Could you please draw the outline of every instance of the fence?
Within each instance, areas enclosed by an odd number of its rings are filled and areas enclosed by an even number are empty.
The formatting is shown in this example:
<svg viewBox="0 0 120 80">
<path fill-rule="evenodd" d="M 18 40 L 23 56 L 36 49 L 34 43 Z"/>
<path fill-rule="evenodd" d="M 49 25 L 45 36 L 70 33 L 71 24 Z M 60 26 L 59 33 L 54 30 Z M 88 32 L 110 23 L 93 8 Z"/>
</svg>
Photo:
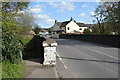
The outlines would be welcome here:
<svg viewBox="0 0 120 80">
<path fill-rule="evenodd" d="M 120 44 L 119 46 L 120 40 L 120 35 L 87 35 L 73 34 L 63 34 L 58 36 L 60 37 L 58 38 L 63 39 L 74 39 L 79 40 L 92 42 L 101 44 L 106 45 L 112 46 L 115 47 L 120 48 Z"/>
</svg>

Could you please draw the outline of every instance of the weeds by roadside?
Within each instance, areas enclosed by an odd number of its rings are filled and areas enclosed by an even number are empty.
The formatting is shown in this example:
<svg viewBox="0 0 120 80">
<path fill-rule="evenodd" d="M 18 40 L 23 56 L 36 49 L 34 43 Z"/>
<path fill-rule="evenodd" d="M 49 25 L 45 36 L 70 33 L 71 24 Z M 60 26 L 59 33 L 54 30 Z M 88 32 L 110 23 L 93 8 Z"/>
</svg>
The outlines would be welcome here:
<svg viewBox="0 0 120 80">
<path fill-rule="evenodd" d="M 24 72 L 25 68 L 24 70 L 24 64 L 20 62 L 18 63 L 12 63 L 7 60 L 5 61 L 3 61 L 2 64 L 2 78 L 22 78 L 24 76 Z"/>
</svg>

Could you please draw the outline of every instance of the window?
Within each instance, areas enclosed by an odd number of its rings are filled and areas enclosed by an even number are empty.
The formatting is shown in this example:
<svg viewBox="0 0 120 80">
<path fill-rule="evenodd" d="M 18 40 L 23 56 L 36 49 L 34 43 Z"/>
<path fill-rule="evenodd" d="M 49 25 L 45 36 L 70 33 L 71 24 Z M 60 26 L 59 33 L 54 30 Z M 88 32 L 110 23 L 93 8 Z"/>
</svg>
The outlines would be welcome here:
<svg viewBox="0 0 120 80">
<path fill-rule="evenodd" d="M 82 28 L 78 29 L 81 30 L 82 30 Z"/>
<path fill-rule="evenodd" d="M 55 34 L 55 32 L 52 33 Z"/>
<path fill-rule="evenodd" d="M 67 29 L 69 30 L 71 28 L 68 27 Z"/>
</svg>

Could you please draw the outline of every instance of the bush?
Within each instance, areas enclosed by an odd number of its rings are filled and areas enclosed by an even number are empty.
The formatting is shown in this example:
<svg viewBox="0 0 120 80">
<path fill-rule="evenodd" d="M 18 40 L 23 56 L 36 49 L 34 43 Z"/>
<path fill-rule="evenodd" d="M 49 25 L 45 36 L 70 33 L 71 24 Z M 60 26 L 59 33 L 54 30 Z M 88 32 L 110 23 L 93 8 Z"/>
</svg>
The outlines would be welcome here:
<svg viewBox="0 0 120 80">
<path fill-rule="evenodd" d="M 90 29 L 85 29 L 84 32 L 84 34 L 91 34 L 91 33 Z"/>
<path fill-rule="evenodd" d="M 33 37 L 33 35 L 23 35 L 23 36 L 21 40 L 21 41 L 24 47 L 27 43 L 31 42 L 30 41 Z"/>
<path fill-rule="evenodd" d="M 0 61 L 0 80 L 1 80 L 2 76 L 2 63 Z"/>
<path fill-rule="evenodd" d="M 2 52 L 3 60 L 7 59 L 11 61 L 10 62 L 14 63 L 19 60 L 20 60 L 21 56 L 20 55 L 20 51 L 22 50 L 22 46 L 17 38 L 17 36 L 9 34 L 6 34 L 2 33 L 4 34 L 2 37 L 3 42 L 2 45 L 3 43 Z"/>
</svg>

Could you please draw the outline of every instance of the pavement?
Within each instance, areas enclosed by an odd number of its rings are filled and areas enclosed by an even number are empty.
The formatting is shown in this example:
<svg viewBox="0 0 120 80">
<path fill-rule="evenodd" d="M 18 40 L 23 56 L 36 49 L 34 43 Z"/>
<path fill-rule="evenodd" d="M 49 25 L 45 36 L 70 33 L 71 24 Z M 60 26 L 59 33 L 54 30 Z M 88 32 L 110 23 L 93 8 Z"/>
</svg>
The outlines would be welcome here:
<svg viewBox="0 0 120 80">
<path fill-rule="evenodd" d="M 25 73 L 26 71 L 24 79 L 25 78 L 27 79 L 32 78 L 53 78 L 57 80 L 58 80 L 59 77 L 58 76 L 55 66 L 43 66 L 43 65 L 39 63 L 39 58 L 35 58 L 37 59 L 24 60 L 26 69 Z"/>
<path fill-rule="evenodd" d="M 118 78 L 118 63 L 119 65 L 118 60 L 118 50 L 120 49 L 116 48 L 107 46 L 93 43 L 89 42 L 81 41 L 77 40 L 63 39 L 56 39 L 57 43 L 58 43 L 57 50 L 57 70 L 59 74 L 60 78 Z"/>
</svg>

